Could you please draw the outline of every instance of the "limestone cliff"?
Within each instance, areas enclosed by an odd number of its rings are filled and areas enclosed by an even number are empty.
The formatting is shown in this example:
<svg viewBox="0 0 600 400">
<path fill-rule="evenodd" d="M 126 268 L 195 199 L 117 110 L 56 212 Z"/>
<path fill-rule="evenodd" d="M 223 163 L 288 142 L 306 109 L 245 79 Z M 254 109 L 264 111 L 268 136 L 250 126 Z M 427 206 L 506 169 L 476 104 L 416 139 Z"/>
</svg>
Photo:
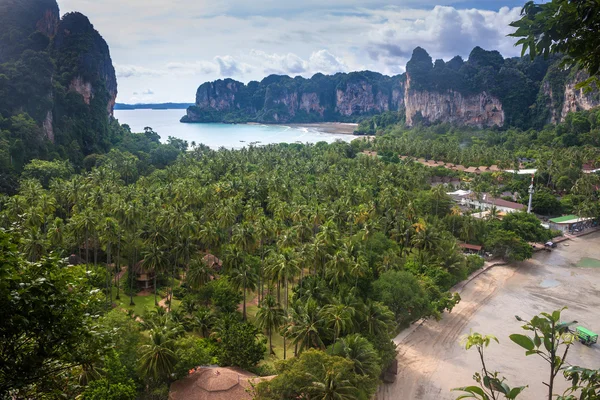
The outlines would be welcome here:
<svg viewBox="0 0 600 400">
<path fill-rule="evenodd" d="M 431 123 L 439 122 L 481 127 L 498 126 L 503 126 L 505 118 L 501 103 L 499 99 L 485 92 L 469 95 L 465 95 L 453 90 L 448 90 L 444 93 L 414 90 L 410 86 L 410 75 L 407 80 L 407 86 L 404 100 L 406 107 L 406 124 L 411 127 L 419 118 Z"/>
<path fill-rule="evenodd" d="M 590 76 L 582 72 L 577 72 L 573 78 L 566 83 L 564 92 L 562 109 L 560 115 L 560 121 L 563 122 L 569 112 L 574 112 L 584 110 L 588 110 L 600 106 L 600 94 L 596 91 L 587 92 L 582 89 L 576 89 L 577 83 L 582 82 Z"/>
<path fill-rule="evenodd" d="M 352 121 L 359 117 L 393 110 L 398 111 L 404 106 L 404 87 L 403 76 L 389 77 L 368 71 L 328 76 L 319 73 L 309 79 L 272 75 L 259 82 L 250 82 L 248 85 L 229 79 L 205 83 L 198 88 L 195 105 L 189 108 L 182 122 L 240 122 L 253 121 L 267 123 L 305 122 L 328 121 Z"/>
<path fill-rule="evenodd" d="M 64 85 L 70 90 L 79 93 L 82 97 L 85 104 L 90 106 L 93 99 L 98 96 L 102 97 L 101 100 L 108 115 L 112 116 L 117 94 L 117 81 L 108 46 L 102 37 L 94 28 L 86 16 L 75 12 L 66 14 L 60 21 L 54 41 L 54 50 L 57 60 L 57 68 Z"/>
<path fill-rule="evenodd" d="M 251 82 L 247 85 L 230 79 L 206 83 L 198 89 L 195 105 L 189 108 L 183 122 L 255 122 L 272 123 L 327 121 L 359 121 L 370 115 L 392 112 L 404 113 L 406 124 L 410 126 L 416 123 L 446 123 L 479 127 L 514 126 L 522 128 L 539 127 L 550 121 L 555 123 L 563 120 L 567 112 L 599 106 L 599 94 L 588 94 L 573 88 L 582 77 L 576 76 L 570 81 L 566 80 L 567 71 L 560 67 L 559 58 L 530 60 L 526 58 L 504 59 L 498 51 L 486 51 L 476 46 L 466 61 L 457 56 L 447 62 L 440 60 L 434 61 L 424 49 L 416 48 L 406 67 L 406 73 L 391 77 L 367 71 L 329 76 L 317 74 L 310 79 L 271 75 L 260 82 Z"/>
</svg>

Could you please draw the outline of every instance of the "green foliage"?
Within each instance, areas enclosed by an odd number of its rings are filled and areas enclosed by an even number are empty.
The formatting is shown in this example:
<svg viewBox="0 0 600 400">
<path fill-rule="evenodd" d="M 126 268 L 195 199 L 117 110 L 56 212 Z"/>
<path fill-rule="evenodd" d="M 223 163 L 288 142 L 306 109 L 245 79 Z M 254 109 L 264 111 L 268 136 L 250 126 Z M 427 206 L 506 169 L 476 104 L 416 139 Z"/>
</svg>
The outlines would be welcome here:
<svg viewBox="0 0 600 400">
<path fill-rule="evenodd" d="M 298 357 L 281 363 L 279 367 L 280 371 L 277 377 L 270 381 L 258 384 L 256 388 L 256 400 L 299 398 L 309 397 L 314 398 L 349 400 L 369 399 L 375 392 L 377 385 L 375 379 L 354 372 L 353 362 L 341 357 L 329 355 L 324 352 L 316 350 L 308 350 Z"/>
<path fill-rule="evenodd" d="M 83 400 L 135 400 L 138 396 L 136 384 L 132 379 L 128 377 L 128 372 L 125 366 L 121 364 L 120 358 L 117 352 L 114 351 L 106 356 L 104 362 L 104 371 L 105 375 L 100 379 L 92 381 L 85 389 L 82 395 Z"/>
<path fill-rule="evenodd" d="M 373 283 L 373 290 L 378 299 L 390 309 L 395 314 L 397 323 L 401 326 L 405 326 L 410 323 L 431 314 L 431 306 L 427 294 L 416 277 L 410 273 L 405 271 L 388 271 L 381 275 L 379 279 Z"/>
<path fill-rule="evenodd" d="M 183 378 L 188 375 L 189 371 L 199 366 L 216 364 L 217 360 L 212 354 L 215 350 L 215 346 L 207 339 L 200 338 L 193 336 L 185 336 L 175 341 L 175 352 L 177 359 L 177 363 L 174 370 L 175 377 L 179 379 Z"/>
<path fill-rule="evenodd" d="M 217 356 L 220 366 L 236 366 L 244 369 L 248 369 L 255 366 L 263 359 L 266 348 L 264 341 L 259 336 L 260 332 L 255 326 L 249 323 L 240 321 L 239 317 L 235 314 L 227 314 L 220 318 L 215 334 L 216 339 L 220 344 L 217 351 Z"/>
<path fill-rule="evenodd" d="M 10 235 L 0 231 L 0 317 L 3 322 L 0 327 L 0 352 L 4 355 L 0 363 L 0 395 L 4 396 L 10 391 L 34 397 L 37 390 L 48 390 L 57 382 L 52 382 L 63 369 L 80 365 L 89 361 L 90 354 L 85 350 L 84 340 L 92 340 L 91 318 L 99 311 L 99 304 L 102 299 L 98 290 L 92 290 L 87 283 L 84 275 L 78 275 L 76 271 L 64 268 L 56 259 L 44 259 L 38 263 L 28 263 L 19 258 L 16 247 L 11 241 Z"/>
<path fill-rule="evenodd" d="M 600 58 L 596 52 L 600 42 L 595 32 L 600 24 L 600 6 L 596 0 L 573 1 L 569 0 L 555 0 L 545 3 L 537 4 L 532 1 L 526 3 L 521 12 L 521 19 L 510 24 L 518 29 L 509 36 L 520 38 L 516 44 L 522 46 L 522 54 L 525 55 L 528 50 L 532 59 L 540 54 L 546 57 L 550 54 L 564 54 L 568 57 L 564 60 L 564 64 L 580 64 L 593 78 L 587 82 L 597 81 L 597 76 L 600 71 Z"/>
<path fill-rule="evenodd" d="M 532 247 L 515 233 L 501 229 L 491 233 L 487 240 L 485 245 L 487 250 L 491 252 L 495 257 L 499 257 L 509 261 L 521 261 L 532 257 L 533 253 Z"/>
<path fill-rule="evenodd" d="M 551 239 L 550 231 L 542 227 L 539 219 L 535 215 L 524 212 L 515 212 L 507 215 L 503 218 L 501 226 L 505 231 L 513 232 L 522 239 L 529 242 L 545 242 Z"/>
<path fill-rule="evenodd" d="M 68 161 L 55 161 L 33 160 L 25 166 L 21 176 L 22 179 L 37 179 L 46 189 L 52 179 L 60 179 L 67 180 L 74 172 L 72 167 Z"/>
<path fill-rule="evenodd" d="M 212 281 L 207 285 L 212 290 L 211 301 L 214 306 L 223 313 L 231 313 L 235 312 L 243 297 L 241 293 L 233 287 L 231 283 L 227 277 L 224 277 L 218 280 Z"/>
</svg>

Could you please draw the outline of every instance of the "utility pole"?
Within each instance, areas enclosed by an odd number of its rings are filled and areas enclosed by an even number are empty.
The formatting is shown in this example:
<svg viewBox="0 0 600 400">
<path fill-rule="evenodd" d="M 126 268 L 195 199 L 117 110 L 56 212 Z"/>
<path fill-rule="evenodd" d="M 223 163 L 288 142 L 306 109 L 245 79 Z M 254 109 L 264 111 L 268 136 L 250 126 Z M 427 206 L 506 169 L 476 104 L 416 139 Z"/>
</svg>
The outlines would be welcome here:
<svg viewBox="0 0 600 400">
<path fill-rule="evenodd" d="M 529 201 L 527 213 L 529 213 L 529 215 L 532 211 L 532 200 L 534 192 L 534 174 L 532 174 L 531 180 L 531 184 L 529 187 Z"/>
</svg>

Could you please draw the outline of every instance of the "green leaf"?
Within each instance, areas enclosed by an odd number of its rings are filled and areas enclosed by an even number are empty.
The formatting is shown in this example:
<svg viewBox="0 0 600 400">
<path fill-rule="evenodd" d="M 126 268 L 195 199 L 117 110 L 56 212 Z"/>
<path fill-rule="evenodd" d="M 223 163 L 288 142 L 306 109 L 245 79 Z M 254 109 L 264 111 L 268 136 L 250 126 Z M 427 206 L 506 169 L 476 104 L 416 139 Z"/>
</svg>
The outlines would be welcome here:
<svg viewBox="0 0 600 400">
<path fill-rule="evenodd" d="M 513 334 L 508 337 L 512 340 L 512 341 L 527 350 L 534 350 L 535 346 L 533 341 L 532 340 L 532 339 L 527 336 L 519 334 Z"/>
<path fill-rule="evenodd" d="M 454 391 L 463 391 L 471 393 L 477 394 L 487 399 L 487 396 L 484 391 L 480 387 L 476 386 L 466 386 L 468 387 L 455 388 L 451 390 Z"/>
<path fill-rule="evenodd" d="M 544 341 L 543 339 L 545 349 L 549 352 L 552 350 L 553 346 L 552 342 L 548 337 L 544 337 Z"/>
<path fill-rule="evenodd" d="M 534 338 L 534 344 L 536 348 L 539 348 L 541 345 L 541 340 L 539 336 L 536 331 Z"/>
<path fill-rule="evenodd" d="M 510 390 L 510 391 L 506 397 L 508 398 L 506 399 L 512 400 L 516 398 L 527 386 L 524 386 L 520 387 L 516 387 Z"/>
<path fill-rule="evenodd" d="M 560 319 L 561 311 L 559 310 L 555 310 L 552 314 L 552 319 L 554 322 L 558 322 Z"/>
</svg>

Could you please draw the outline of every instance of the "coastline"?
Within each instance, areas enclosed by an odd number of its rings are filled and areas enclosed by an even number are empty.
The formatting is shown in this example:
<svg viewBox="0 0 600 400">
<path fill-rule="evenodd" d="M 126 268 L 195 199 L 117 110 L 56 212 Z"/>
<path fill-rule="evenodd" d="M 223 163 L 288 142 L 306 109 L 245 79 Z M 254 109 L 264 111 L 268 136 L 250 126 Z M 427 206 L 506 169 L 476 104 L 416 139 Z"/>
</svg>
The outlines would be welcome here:
<svg viewBox="0 0 600 400">
<path fill-rule="evenodd" d="M 359 125 L 355 123 L 331 122 L 309 123 L 272 124 L 266 124 L 254 122 L 247 122 L 246 125 L 269 125 L 285 127 L 302 128 L 310 128 L 322 133 L 337 134 L 354 135 L 354 131 Z"/>
</svg>

